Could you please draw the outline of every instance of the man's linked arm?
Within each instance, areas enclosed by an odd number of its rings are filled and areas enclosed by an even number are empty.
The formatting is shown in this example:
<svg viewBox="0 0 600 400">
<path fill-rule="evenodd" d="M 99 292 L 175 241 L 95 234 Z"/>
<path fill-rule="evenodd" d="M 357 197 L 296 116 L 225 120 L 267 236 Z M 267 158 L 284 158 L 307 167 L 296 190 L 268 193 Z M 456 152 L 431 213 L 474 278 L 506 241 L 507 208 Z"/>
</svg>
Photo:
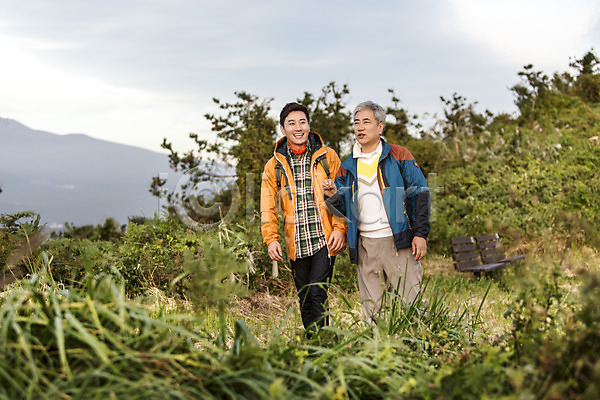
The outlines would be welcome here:
<svg viewBox="0 0 600 400">
<path fill-rule="evenodd" d="M 407 183 L 407 194 L 410 203 L 414 203 L 414 208 L 413 235 L 427 239 L 430 229 L 430 215 L 431 201 L 430 192 L 426 181 L 422 171 L 414 159 L 405 162 L 404 168 L 402 168 L 404 181 Z"/>
</svg>

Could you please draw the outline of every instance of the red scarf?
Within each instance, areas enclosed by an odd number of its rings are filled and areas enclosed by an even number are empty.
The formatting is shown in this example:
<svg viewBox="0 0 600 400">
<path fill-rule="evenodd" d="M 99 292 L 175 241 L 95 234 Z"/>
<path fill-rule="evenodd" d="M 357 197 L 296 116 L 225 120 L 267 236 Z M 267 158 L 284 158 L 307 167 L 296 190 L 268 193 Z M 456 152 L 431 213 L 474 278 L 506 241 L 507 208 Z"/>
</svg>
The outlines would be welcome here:
<svg viewBox="0 0 600 400">
<path fill-rule="evenodd" d="M 300 156 L 306 149 L 306 142 L 303 147 L 301 149 L 297 150 L 294 149 L 290 147 L 290 148 L 294 153 L 295 154 L 298 156 Z"/>
</svg>

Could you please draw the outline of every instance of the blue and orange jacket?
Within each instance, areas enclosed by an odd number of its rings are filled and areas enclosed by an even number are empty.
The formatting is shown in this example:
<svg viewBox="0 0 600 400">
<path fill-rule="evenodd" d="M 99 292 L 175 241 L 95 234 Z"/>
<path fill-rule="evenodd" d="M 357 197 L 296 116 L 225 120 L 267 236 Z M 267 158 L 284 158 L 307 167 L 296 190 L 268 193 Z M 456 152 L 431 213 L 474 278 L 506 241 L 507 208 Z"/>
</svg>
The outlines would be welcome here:
<svg viewBox="0 0 600 400">
<path fill-rule="evenodd" d="M 430 228 L 429 220 L 430 216 L 430 193 L 424 175 L 411 153 L 404 147 L 388 143 L 382 139 L 382 152 L 378 165 L 378 180 L 387 216 L 393 234 L 396 250 L 411 247 L 414 235 L 427 239 Z M 351 262 L 356 264 L 358 260 L 358 221 L 359 215 L 357 193 L 358 189 L 357 174 L 357 159 L 350 155 L 341 165 L 335 180 L 337 192 L 326 200 L 328 206 L 334 215 L 342 215 L 346 217 L 349 252 Z"/>
</svg>

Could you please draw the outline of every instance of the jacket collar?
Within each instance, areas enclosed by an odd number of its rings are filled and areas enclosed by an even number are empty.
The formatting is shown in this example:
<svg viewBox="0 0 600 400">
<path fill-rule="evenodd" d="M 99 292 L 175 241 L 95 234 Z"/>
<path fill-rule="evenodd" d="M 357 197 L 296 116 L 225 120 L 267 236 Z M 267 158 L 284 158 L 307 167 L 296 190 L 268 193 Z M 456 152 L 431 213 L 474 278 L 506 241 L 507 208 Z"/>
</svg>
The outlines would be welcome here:
<svg viewBox="0 0 600 400">
<path fill-rule="evenodd" d="M 345 169 L 351 171 L 356 175 L 356 159 L 353 154 L 349 156 L 342 162 L 341 166 Z M 382 137 L 380 140 L 381 150 L 380 161 L 386 157 L 390 153 L 391 147 Z"/>
<path fill-rule="evenodd" d="M 318 133 L 314 132 L 310 132 L 308 136 L 308 140 L 310 143 L 311 159 L 313 154 L 323 147 L 324 147 L 324 143 L 321 137 Z M 277 140 L 275 147 L 275 151 L 274 152 L 276 156 L 277 152 L 287 158 L 287 138 L 284 136 Z"/>
<path fill-rule="evenodd" d="M 364 152 L 363 154 L 362 149 L 362 148 L 360 144 L 356 141 L 353 148 L 353 158 L 357 158 L 366 157 Z M 380 156 L 382 152 L 382 142 L 380 141 L 377 147 L 374 152 L 378 153 Z M 370 153 L 365 153 L 370 155 L 374 153 L 372 152 Z"/>
</svg>

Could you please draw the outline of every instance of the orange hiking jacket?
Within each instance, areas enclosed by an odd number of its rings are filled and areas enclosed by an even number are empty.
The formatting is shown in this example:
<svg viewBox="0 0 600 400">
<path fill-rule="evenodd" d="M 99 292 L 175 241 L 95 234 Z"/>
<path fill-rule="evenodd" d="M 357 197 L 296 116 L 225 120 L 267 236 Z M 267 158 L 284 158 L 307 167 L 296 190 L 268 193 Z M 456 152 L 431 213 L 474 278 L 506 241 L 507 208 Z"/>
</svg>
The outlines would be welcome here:
<svg viewBox="0 0 600 400">
<path fill-rule="evenodd" d="M 262 177 L 260 206 L 261 214 L 261 231 L 263 238 L 263 243 L 268 246 L 272 242 L 279 240 L 278 227 L 278 206 L 279 196 L 281 199 L 281 210 L 283 217 L 285 244 L 288 256 L 291 260 L 295 260 L 295 210 L 296 200 L 295 181 L 287 158 L 286 137 L 283 137 L 277 141 L 273 157 L 266 163 Z M 323 181 L 328 178 L 326 171 L 319 160 L 325 156 L 328 165 L 331 179 L 336 177 L 340 164 L 340 159 L 333 149 L 326 147 L 318 133 L 310 132 L 309 137 L 311 152 L 311 179 L 317 209 L 327 241 L 334 229 L 346 233 L 346 225 L 345 218 L 332 216 L 326 205 L 322 188 Z M 280 184 L 277 188 L 276 166 L 279 162 L 281 167 Z M 330 257 L 337 254 L 328 249 Z"/>
</svg>

